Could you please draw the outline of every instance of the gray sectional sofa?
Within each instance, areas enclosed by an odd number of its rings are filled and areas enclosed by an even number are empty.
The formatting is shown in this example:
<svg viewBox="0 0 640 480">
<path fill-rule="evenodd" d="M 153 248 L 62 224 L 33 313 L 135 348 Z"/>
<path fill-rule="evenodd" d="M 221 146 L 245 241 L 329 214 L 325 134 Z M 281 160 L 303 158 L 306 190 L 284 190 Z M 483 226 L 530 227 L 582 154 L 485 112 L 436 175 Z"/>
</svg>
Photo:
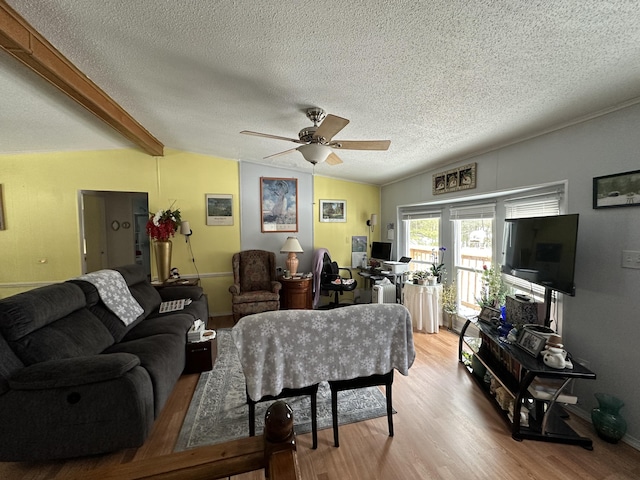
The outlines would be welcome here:
<svg viewBox="0 0 640 480">
<path fill-rule="evenodd" d="M 0 300 L 0 461 L 28 461 L 75 457 L 103 453 L 142 445 L 184 368 L 186 334 L 196 318 L 206 322 L 208 312 L 206 299 L 200 287 L 165 287 L 159 292 L 150 284 L 141 266 L 132 265 L 114 269 L 122 275 L 132 296 L 144 311 L 127 325 L 103 302 L 104 292 L 88 281 L 76 279 L 39 288 Z M 183 310 L 159 314 L 160 301 L 191 297 L 192 303 Z"/>
</svg>

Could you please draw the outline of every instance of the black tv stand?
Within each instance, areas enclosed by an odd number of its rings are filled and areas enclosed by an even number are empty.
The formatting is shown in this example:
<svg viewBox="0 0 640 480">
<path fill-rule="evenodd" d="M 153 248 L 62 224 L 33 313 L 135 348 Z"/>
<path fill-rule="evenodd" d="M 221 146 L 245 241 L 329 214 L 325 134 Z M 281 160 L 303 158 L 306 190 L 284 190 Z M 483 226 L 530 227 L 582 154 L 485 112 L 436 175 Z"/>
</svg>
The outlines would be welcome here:
<svg viewBox="0 0 640 480">
<path fill-rule="evenodd" d="M 553 291 L 550 287 L 545 287 L 544 301 L 545 303 L 545 313 L 544 326 L 550 329 L 551 319 L 551 306 L 553 295 Z"/>
<path fill-rule="evenodd" d="M 592 450 L 592 439 L 578 435 L 564 420 L 568 414 L 559 404 L 571 402 L 574 397 L 563 392 L 573 379 L 595 379 L 597 375 L 576 362 L 572 369 L 556 369 L 546 366 L 540 358 L 535 358 L 517 346 L 500 339 L 496 328 L 473 317 L 467 320 L 460 334 L 459 347 L 459 361 L 463 363 L 511 428 L 513 439 L 520 441 L 525 439 L 579 445 L 587 449 Z M 488 384 L 474 372 L 474 361 L 476 368 L 484 367 L 512 399 L 512 413 L 504 409 L 493 395 Z M 541 392 L 534 387 L 541 382 L 547 382 L 555 385 L 553 390 Z M 528 411 L 526 421 L 521 423 L 521 413 Z M 468 357 L 473 357 L 473 361 L 469 362 Z"/>
</svg>

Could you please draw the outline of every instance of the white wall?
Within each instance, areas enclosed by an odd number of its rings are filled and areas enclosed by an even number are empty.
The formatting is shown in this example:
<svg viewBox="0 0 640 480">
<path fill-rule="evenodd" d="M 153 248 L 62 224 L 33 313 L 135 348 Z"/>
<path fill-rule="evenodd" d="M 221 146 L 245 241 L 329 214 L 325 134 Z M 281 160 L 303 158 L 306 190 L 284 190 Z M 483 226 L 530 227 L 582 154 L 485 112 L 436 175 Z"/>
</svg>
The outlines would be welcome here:
<svg viewBox="0 0 640 480">
<path fill-rule="evenodd" d="M 459 165 L 477 161 L 477 188 L 463 194 L 469 196 L 567 180 L 567 213 L 580 213 L 576 271 L 576 297 L 564 297 L 563 339 L 566 347 L 574 356 L 589 361 L 589 366 L 597 375 L 597 381 L 576 381 L 574 392 L 578 395 L 581 414 L 587 418 L 596 403 L 593 393 L 603 391 L 614 395 L 626 402 L 621 412 L 628 422 L 627 442 L 640 448 L 640 386 L 638 368 L 640 361 L 640 270 L 621 269 L 621 250 L 640 250 L 640 207 L 602 209 L 592 210 L 592 183 L 594 177 L 640 169 L 640 106 L 636 105 L 573 126 L 463 161 Z M 447 168 L 440 168 L 382 188 L 382 224 L 397 222 L 396 213 L 399 205 L 459 198 L 456 194 L 431 196 L 432 174 Z"/>
</svg>

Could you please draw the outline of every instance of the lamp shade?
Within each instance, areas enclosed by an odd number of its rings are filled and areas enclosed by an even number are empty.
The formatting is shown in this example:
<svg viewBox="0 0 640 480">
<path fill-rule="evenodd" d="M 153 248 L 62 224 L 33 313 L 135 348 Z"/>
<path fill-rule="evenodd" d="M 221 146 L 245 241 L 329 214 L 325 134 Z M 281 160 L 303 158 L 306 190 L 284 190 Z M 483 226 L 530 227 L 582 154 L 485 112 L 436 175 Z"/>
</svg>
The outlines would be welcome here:
<svg viewBox="0 0 640 480">
<path fill-rule="evenodd" d="M 378 218 L 377 214 L 371 214 L 370 223 L 372 226 L 377 225 L 377 218 Z"/>
<path fill-rule="evenodd" d="M 302 253 L 304 252 L 297 238 L 295 237 L 288 237 L 285 243 L 282 247 L 280 253 Z"/>
<path fill-rule="evenodd" d="M 305 160 L 315 165 L 315 164 L 324 162 L 332 152 L 331 148 L 327 146 L 315 143 L 300 146 L 296 149 L 304 156 Z"/>
<path fill-rule="evenodd" d="M 188 236 L 192 234 L 192 231 L 190 227 L 190 223 L 187 221 L 182 221 L 180 225 L 180 233 L 183 235 Z"/>
</svg>

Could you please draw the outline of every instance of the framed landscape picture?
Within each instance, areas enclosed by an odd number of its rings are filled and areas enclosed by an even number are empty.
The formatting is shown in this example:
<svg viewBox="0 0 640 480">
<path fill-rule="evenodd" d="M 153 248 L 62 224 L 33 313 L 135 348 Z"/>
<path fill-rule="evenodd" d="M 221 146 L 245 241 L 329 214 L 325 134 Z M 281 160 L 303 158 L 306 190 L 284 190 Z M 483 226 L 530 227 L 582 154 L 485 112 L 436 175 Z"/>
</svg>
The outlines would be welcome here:
<svg viewBox="0 0 640 480">
<path fill-rule="evenodd" d="M 298 201 L 297 178 L 284 178 L 260 177 L 261 213 L 261 231 L 265 233 L 274 232 L 298 232 Z"/>
<path fill-rule="evenodd" d="M 233 213 L 233 196 L 230 194 L 206 194 L 206 225 L 213 226 L 230 226 L 234 224 Z"/>
<path fill-rule="evenodd" d="M 346 200 L 320 200 L 320 222 L 346 222 Z"/>
<path fill-rule="evenodd" d="M 627 172 L 593 178 L 593 209 L 606 208 L 623 207 L 640 206 L 640 170 Z"/>
</svg>

